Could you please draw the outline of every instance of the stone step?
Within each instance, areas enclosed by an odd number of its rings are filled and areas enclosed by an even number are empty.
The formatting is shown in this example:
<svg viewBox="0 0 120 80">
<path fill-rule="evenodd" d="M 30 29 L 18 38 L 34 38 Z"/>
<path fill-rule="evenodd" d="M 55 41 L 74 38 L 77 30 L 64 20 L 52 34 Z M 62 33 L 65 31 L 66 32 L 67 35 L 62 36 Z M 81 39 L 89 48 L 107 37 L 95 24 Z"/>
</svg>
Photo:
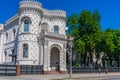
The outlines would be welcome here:
<svg viewBox="0 0 120 80">
<path fill-rule="evenodd" d="M 57 74 L 61 74 L 60 71 L 47 71 L 43 73 L 46 74 L 54 74 L 52 75 Z"/>
</svg>

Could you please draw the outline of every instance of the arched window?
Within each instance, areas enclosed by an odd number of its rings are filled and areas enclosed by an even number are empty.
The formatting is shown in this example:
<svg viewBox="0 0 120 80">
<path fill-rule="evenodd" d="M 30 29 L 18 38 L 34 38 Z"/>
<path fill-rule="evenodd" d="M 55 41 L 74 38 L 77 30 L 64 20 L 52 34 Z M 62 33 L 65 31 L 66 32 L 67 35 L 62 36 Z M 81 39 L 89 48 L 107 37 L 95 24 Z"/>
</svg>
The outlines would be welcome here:
<svg viewBox="0 0 120 80">
<path fill-rule="evenodd" d="M 58 26 L 55 26 L 54 29 L 54 34 L 58 34 L 59 32 Z"/>
<path fill-rule="evenodd" d="M 5 36 L 6 34 L 6 38 L 5 42 L 7 43 L 8 39 L 8 33 L 6 32 Z"/>
<path fill-rule="evenodd" d="M 28 56 L 28 46 L 29 45 L 25 44 L 23 46 L 23 57 L 27 58 Z"/>
<path fill-rule="evenodd" d="M 13 28 L 13 40 L 15 40 L 16 32 L 15 28 L 14 30 Z"/>
<path fill-rule="evenodd" d="M 29 20 L 25 20 L 24 23 L 24 32 L 28 32 L 29 31 L 29 27 L 30 23 Z"/>
<path fill-rule="evenodd" d="M 44 22 L 43 24 L 42 22 L 41 31 L 48 31 L 48 23 Z"/>
</svg>

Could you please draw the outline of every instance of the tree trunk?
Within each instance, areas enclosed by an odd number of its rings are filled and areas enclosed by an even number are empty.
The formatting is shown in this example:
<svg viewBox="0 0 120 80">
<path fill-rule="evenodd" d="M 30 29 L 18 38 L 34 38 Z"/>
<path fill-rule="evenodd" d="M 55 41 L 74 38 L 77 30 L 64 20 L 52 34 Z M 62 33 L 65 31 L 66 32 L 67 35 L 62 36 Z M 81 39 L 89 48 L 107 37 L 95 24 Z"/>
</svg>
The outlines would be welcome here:
<svg viewBox="0 0 120 80">
<path fill-rule="evenodd" d="M 86 54 L 85 61 L 85 66 L 89 65 L 88 64 L 88 53 L 89 55 L 88 51 Z"/>
<path fill-rule="evenodd" d="M 120 67 L 120 62 L 118 58 L 117 59 L 116 63 L 117 61 L 117 67 Z"/>
</svg>

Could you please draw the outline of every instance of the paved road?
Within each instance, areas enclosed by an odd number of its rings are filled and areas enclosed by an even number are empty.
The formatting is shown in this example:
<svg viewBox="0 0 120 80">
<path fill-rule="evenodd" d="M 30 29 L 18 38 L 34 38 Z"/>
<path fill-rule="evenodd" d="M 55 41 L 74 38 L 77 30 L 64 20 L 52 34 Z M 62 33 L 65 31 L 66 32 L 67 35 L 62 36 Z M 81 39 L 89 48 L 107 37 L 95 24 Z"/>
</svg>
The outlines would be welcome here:
<svg viewBox="0 0 120 80">
<path fill-rule="evenodd" d="M 106 76 L 108 77 L 103 76 L 97 77 L 99 76 L 95 77 L 89 77 L 79 78 L 75 78 L 72 80 L 120 80 L 120 76 Z"/>
<path fill-rule="evenodd" d="M 68 79 L 69 75 L 65 74 L 67 75 L 33 75 L 19 76 L 18 77 L 14 76 L 2 76 L 1 75 L 0 80 L 120 80 L 120 73 L 111 73 L 107 74 L 103 73 L 101 74 L 95 73 L 97 74 L 93 73 L 91 74 L 76 74 L 72 75 L 72 79 Z"/>
</svg>

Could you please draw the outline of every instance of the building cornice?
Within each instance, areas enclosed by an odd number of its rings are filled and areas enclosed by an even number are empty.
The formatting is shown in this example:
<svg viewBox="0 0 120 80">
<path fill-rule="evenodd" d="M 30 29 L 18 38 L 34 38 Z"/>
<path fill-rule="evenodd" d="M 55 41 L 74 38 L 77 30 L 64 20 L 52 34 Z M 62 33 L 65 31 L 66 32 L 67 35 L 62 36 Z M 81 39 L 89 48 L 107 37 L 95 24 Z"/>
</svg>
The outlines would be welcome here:
<svg viewBox="0 0 120 80">
<path fill-rule="evenodd" d="M 51 32 L 45 32 L 44 38 L 45 37 L 46 38 L 50 38 L 55 39 L 67 41 L 67 35 L 57 34 L 55 34 Z"/>
<path fill-rule="evenodd" d="M 19 18 L 19 14 L 17 14 L 15 15 L 9 19 L 5 22 L 5 26 L 9 24 L 18 18 Z"/>
<path fill-rule="evenodd" d="M 11 44 L 15 42 L 15 41 L 15 40 L 8 43 L 3 44 L 6 45 L 4 46 Z"/>
</svg>

